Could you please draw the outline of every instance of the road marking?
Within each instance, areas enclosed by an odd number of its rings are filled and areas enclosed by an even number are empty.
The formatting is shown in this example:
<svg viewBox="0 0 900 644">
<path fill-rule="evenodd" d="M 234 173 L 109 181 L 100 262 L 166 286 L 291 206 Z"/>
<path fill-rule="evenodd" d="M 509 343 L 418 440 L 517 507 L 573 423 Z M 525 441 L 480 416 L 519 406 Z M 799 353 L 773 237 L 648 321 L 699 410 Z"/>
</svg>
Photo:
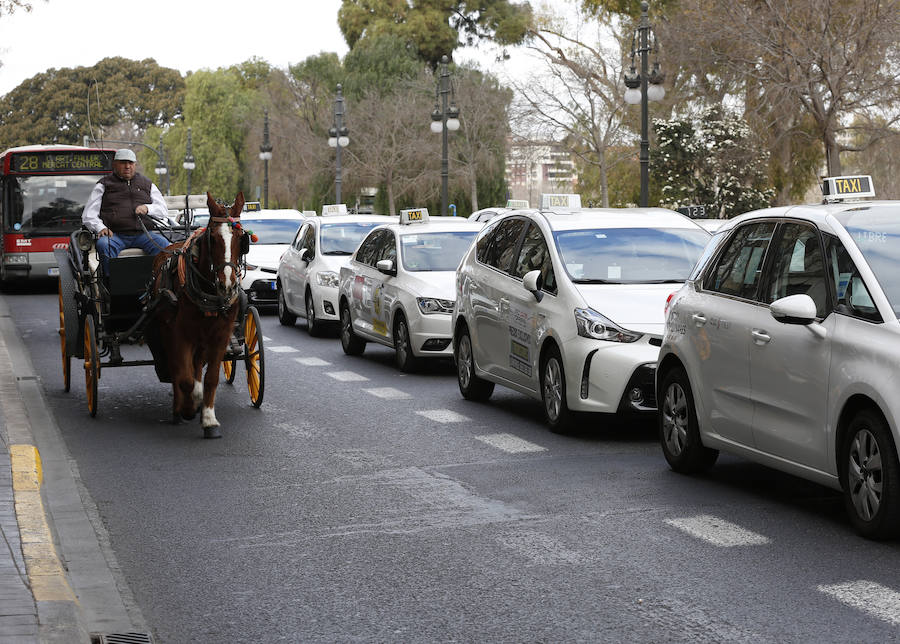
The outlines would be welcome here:
<svg viewBox="0 0 900 644">
<path fill-rule="evenodd" d="M 878 583 L 864 580 L 859 580 L 844 583 L 818 586 L 818 590 L 831 596 L 841 602 L 894 625 L 900 627 L 900 593 Z"/>
<path fill-rule="evenodd" d="M 498 433 L 494 434 L 475 436 L 476 439 L 506 452 L 511 453 L 533 452 L 546 451 L 546 448 L 530 442 L 508 433 Z"/>
<path fill-rule="evenodd" d="M 271 342 L 271 338 L 267 336 L 263 335 L 262 338 L 265 343 Z"/>
<path fill-rule="evenodd" d="M 364 389 L 365 392 L 382 399 L 403 399 L 412 398 L 409 393 L 390 387 L 380 388 Z"/>
<path fill-rule="evenodd" d="M 336 380 L 344 382 L 361 381 L 368 381 L 368 378 L 351 371 L 337 371 L 335 372 L 326 372 L 326 375 Z"/>
<path fill-rule="evenodd" d="M 694 517 L 667 519 L 666 523 L 683 531 L 690 535 L 717 546 L 726 547 L 757 545 L 762 545 L 770 543 L 770 539 L 764 536 L 745 529 L 713 515 L 699 515 Z"/>
<path fill-rule="evenodd" d="M 470 420 L 469 418 L 465 416 L 448 409 L 438 409 L 434 410 L 415 411 L 415 413 L 436 422 L 445 423 L 464 422 Z"/>
<path fill-rule="evenodd" d="M 287 346 L 267 346 L 264 350 L 276 353 L 289 353 L 298 352 L 299 350 L 293 347 Z"/>
<path fill-rule="evenodd" d="M 308 366 L 327 366 L 331 364 L 331 363 L 320 358 L 314 357 L 305 357 L 301 358 L 294 358 L 294 361 L 301 365 Z"/>
</svg>

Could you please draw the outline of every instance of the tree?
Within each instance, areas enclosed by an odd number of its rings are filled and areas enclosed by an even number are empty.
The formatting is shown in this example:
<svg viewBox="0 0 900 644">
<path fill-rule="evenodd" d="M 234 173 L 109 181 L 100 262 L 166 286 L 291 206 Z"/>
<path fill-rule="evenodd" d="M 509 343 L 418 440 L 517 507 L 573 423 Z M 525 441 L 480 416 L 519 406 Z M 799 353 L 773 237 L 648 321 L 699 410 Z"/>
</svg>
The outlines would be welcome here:
<svg viewBox="0 0 900 644">
<path fill-rule="evenodd" d="M 523 40 L 530 17 L 530 7 L 527 3 L 517 4 L 509 0 L 483 0 L 476 2 L 461 0 L 343 0 L 338 16 L 338 24 L 350 49 L 366 38 L 387 35 L 395 35 L 415 50 L 421 58 L 435 68 L 442 55 L 451 55 L 463 38 L 467 45 L 475 44 L 479 39 L 488 38 L 502 46 L 518 44 Z"/>
</svg>

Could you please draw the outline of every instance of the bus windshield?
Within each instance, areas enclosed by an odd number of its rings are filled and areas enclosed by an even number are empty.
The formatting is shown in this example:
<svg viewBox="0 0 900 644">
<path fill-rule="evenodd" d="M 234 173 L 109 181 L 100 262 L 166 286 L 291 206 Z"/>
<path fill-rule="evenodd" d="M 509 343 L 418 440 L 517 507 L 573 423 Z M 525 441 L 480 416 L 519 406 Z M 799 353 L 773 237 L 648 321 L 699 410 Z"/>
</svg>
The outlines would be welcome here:
<svg viewBox="0 0 900 644">
<path fill-rule="evenodd" d="M 6 176 L 8 201 L 4 210 L 4 231 L 30 236 L 66 236 L 81 226 L 82 211 L 94 186 L 100 178 L 96 175 L 66 175 L 62 176 Z"/>
</svg>

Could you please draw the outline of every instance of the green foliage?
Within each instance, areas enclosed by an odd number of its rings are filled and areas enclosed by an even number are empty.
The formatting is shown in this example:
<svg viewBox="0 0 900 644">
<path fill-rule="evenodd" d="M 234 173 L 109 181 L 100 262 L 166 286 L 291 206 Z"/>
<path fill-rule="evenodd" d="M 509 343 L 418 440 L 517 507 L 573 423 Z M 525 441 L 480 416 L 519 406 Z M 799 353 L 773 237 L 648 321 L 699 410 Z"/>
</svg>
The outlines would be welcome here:
<svg viewBox="0 0 900 644">
<path fill-rule="evenodd" d="M 52 69 L 28 79 L 0 99 L 0 149 L 15 145 L 56 142 L 79 145 L 86 135 L 99 140 L 103 130 L 124 122 L 130 124 L 139 135 L 149 127 L 170 125 L 180 116 L 185 84 L 178 70 L 161 67 L 152 59 L 137 61 L 118 57 L 104 59 L 91 67 Z"/>
<path fill-rule="evenodd" d="M 362 40 L 346 55 L 344 62 L 345 79 L 343 85 L 344 94 L 350 99 L 361 99 L 370 89 L 384 96 L 392 93 L 398 84 L 416 78 L 421 71 L 422 65 L 416 55 L 414 47 L 395 35 L 387 34 Z"/>
<path fill-rule="evenodd" d="M 706 110 L 697 122 L 676 119 L 671 121 L 654 120 L 653 125 L 657 140 L 657 147 L 651 158 L 651 173 L 661 184 L 661 205 L 672 208 L 689 205 L 705 205 L 710 217 L 727 218 L 752 210 L 768 206 L 775 195 L 775 189 L 769 185 L 766 170 L 768 154 L 757 145 L 750 129 L 745 121 L 718 108 Z"/>
<path fill-rule="evenodd" d="M 581 0 L 581 4 L 582 12 L 589 16 L 598 17 L 611 14 L 635 18 L 639 18 L 641 14 L 641 0 Z M 654 13 L 660 12 L 664 12 L 671 7 L 677 5 L 677 0 L 655 0 L 651 2 L 650 11 Z"/>
</svg>

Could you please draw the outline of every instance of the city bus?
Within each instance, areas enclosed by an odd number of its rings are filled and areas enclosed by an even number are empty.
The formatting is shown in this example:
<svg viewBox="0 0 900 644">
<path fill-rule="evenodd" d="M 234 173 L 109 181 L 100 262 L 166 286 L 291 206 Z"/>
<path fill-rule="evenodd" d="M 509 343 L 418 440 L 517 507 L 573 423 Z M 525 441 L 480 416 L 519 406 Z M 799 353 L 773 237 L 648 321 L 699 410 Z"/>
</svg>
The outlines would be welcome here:
<svg viewBox="0 0 900 644">
<path fill-rule="evenodd" d="M 66 145 L 32 145 L 8 149 L 0 154 L 0 237 L 0 284 L 5 286 L 56 277 L 59 270 L 52 251 L 67 248 L 70 234 L 80 228 L 82 210 L 96 182 L 111 171 L 115 151 Z"/>
</svg>

